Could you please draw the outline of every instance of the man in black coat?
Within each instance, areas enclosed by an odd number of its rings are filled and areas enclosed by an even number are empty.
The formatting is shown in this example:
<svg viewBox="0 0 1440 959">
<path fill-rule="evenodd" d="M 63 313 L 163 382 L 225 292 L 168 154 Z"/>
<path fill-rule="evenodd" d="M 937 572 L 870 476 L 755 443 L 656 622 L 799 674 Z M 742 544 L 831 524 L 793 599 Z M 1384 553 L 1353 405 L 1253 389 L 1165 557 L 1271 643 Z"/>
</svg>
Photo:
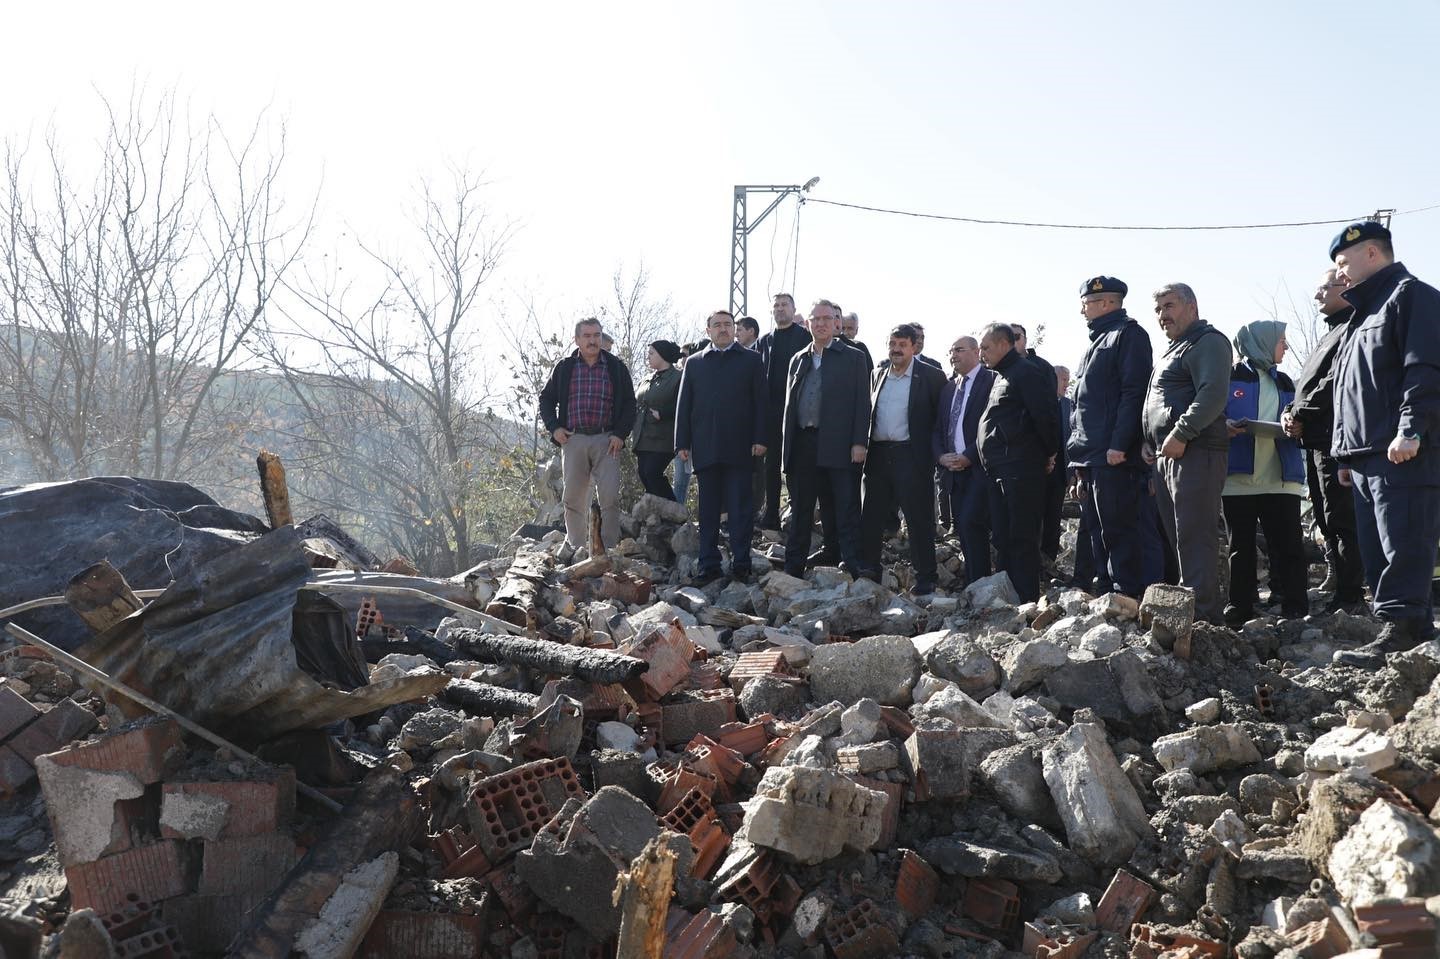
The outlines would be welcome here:
<svg viewBox="0 0 1440 959">
<path fill-rule="evenodd" d="M 836 337 L 839 341 L 855 348 L 862 352 L 865 358 L 867 370 L 874 366 L 873 358 L 868 348 L 863 342 L 858 340 L 858 332 L 860 321 L 857 312 L 843 314 Z"/>
<path fill-rule="evenodd" d="M 915 577 L 913 591 L 917 596 L 933 592 L 936 587 L 934 462 L 932 439 L 940 396 L 947 379 L 936 367 L 917 361 L 919 335 L 912 324 L 902 324 L 891 330 L 887 366 L 875 371 L 872 377 L 870 444 L 864 468 L 864 490 L 861 521 L 862 557 L 867 575 L 879 579 L 882 543 L 887 519 L 895 514 L 897 504 L 905 516 Z"/>
<path fill-rule="evenodd" d="M 818 300 L 810 312 L 811 347 L 795 355 L 790 364 L 784 419 L 782 454 L 791 510 L 785 550 L 785 570 L 792 575 L 802 576 L 809 551 L 817 497 L 823 489 L 833 505 L 836 543 L 842 568 L 857 576 L 860 569 L 860 466 L 865 461 L 869 435 L 868 365 L 859 351 L 840 342 L 834 335 L 840 310 L 829 300 Z"/>
<path fill-rule="evenodd" d="M 1373 669 L 1384 664 L 1386 654 L 1410 649 L 1433 638 L 1432 576 L 1440 534 L 1440 291 L 1414 277 L 1394 256 L 1390 230 L 1377 222 L 1369 221 L 1349 225 L 1333 240 L 1329 251 L 1339 276 L 1350 284 L 1342 295 L 1354 309 L 1347 338 L 1336 360 L 1332 453 L 1344 467 L 1339 479 L 1354 487 L 1358 540 L 1375 613 L 1383 624 L 1377 640 L 1359 649 L 1335 652 L 1336 662 Z"/>
<path fill-rule="evenodd" d="M 1304 366 L 1296 382 L 1295 398 L 1282 414 L 1281 420 L 1284 431 L 1307 451 L 1307 479 L 1314 516 L 1324 539 L 1328 575 L 1320 590 L 1332 593 L 1329 611 L 1344 609 L 1353 612 L 1364 599 L 1364 573 L 1358 545 L 1353 491 L 1339 482 L 1340 463 L 1330 456 L 1333 422 L 1335 360 L 1354 311 L 1342 296 L 1347 285 L 1332 268 L 1325 272 L 1313 298 L 1329 329 L 1305 359 Z"/>
<path fill-rule="evenodd" d="M 939 480 L 941 501 L 949 500 L 954 532 L 958 535 L 965 563 L 966 585 L 991 574 L 990 540 L 991 534 L 991 516 L 1002 509 L 998 488 L 991 480 L 980 461 L 978 447 L 979 423 L 989 398 L 995 374 L 980 363 L 979 344 L 973 337 L 961 336 L 950 348 L 950 359 L 956 374 L 946 384 L 940 395 L 932 449 L 940 469 Z"/>
<path fill-rule="evenodd" d="M 712 345 L 688 359 L 684 367 L 677 403 L 675 444 L 680 457 L 691 462 L 699 485 L 698 520 L 700 539 L 699 569 L 692 583 L 700 586 L 723 576 L 718 545 L 720 514 L 727 512 L 733 578 L 746 582 L 751 576 L 750 543 L 754 521 L 750 481 L 753 456 L 765 454 L 767 402 L 764 371 L 760 356 L 735 342 L 735 321 L 729 311 L 716 311 L 706 322 Z"/>
<path fill-rule="evenodd" d="M 1088 279 L 1080 286 L 1081 314 L 1086 320 L 1090 342 L 1075 375 L 1075 405 L 1067 451 L 1068 465 L 1076 469 L 1076 494 L 1098 563 L 1095 571 L 1106 589 L 1140 599 L 1146 586 L 1161 580 L 1163 570 L 1147 563 L 1146 554 L 1158 552 L 1151 515 L 1154 508 L 1149 489 L 1151 470 L 1142 457 L 1142 413 L 1153 366 L 1152 346 L 1147 330 L 1127 314 L 1123 304 L 1129 286 L 1114 277 L 1100 276 Z"/>
<path fill-rule="evenodd" d="M 811 334 L 797 322 L 793 295 L 779 292 L 773 299 L 772 313 L 776 328 L 759 339 L 758 348 L 767 381 L 767 433 L 762 441 L 767 447 L 765 470 L 765 500 L 761 528 L 780 530 L 780 506 L 782 475 L 782 442 L 783 416 L 789 364 L 793 356 L 811 343 Z"/>
<path fill-rule="evenodd" d="M 982 360 L 997 375 L 979 425 L 979 447 L 981 462 L 999 487 L 1003 507 L 997 519 L 1003 518 L 1003 567 L 1023 602 L 1039 599 L 1040 545 L 1046 476 L 1054 466 L 1053 455 L 1059 444 L 1058 406 L 1053 382 L 1044 370 L 1016 350 L 1016 336 L 1011 326 L 997 323 L 987 327 L 980 343 Z"/>
</svg>

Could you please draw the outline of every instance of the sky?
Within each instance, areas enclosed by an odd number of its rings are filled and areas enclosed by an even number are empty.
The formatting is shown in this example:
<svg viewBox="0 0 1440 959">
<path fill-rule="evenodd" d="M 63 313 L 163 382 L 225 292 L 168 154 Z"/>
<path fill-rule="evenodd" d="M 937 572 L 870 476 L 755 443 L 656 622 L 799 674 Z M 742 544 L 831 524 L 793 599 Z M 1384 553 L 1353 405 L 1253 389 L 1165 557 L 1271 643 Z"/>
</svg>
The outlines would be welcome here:
<svg viewBox="0 0 1440 959">
<path fill-rule="evenodd" d="M 404 217 L 422 177 L 443 180 L 454 167 L 484 173 L 489 214 L 515 229 L 479 327 L 493 322 L 508 298 L 532 296 L 558 321 L 605 297 L 615 268 L 647 267 L 655 294 L 668 294 L 699 337 L 705 314 L 728 303 L 732 189 L 736 183 L 799 183 L 818 175 L 815 199 L 966 217 L 1067 223 L 1194 226 L 1340 219 L 1440 205 L 1436 116 L 1440 3 L 1403 3 L 908 3 L 793 2 L 550 4 L 186 3 L 75 4 L 59 0 L 9 10 L 10 48 L 0 60 L 0 134 L 24 140 L 50 127 L 79 154 L 102 136 L 97 94 L 124 99 L 136 85 L 175 92 L 195 112 L 241 130 L 263 109 L 287 126 L 288 180 L 299 203 L 319 190 L 318 247 L 351 230 L 385 249 L 408 254 Z M 894 323 L 920 319 L 937 357 L 952 338 L 997 320 L 1045 327 L 1041 353 L 1073 367 L 1086 343 L 1077 301 L 1080 281 L 1102 272 L 1128 282 L 1131 310 L 1159 343 L 1148 292 L 1177 279 L 1195 288 L 1203 316 L 1224 330 L 1308 303 L 1337 226 L 1237 231 L 1118 232 L 1029 229 L 922 220 L 807 203 L 801 210 L 789 200 L 750 237 L 749 311 L 768 329 L 769 294 L 792 290 L 802 307 L 823 296 L 862 316 L 861 337 L 875 352 Z M 1397 254 L 1421 279 L 1440 279 L 1440 208 L 1394 218 Z"/>
</svg>

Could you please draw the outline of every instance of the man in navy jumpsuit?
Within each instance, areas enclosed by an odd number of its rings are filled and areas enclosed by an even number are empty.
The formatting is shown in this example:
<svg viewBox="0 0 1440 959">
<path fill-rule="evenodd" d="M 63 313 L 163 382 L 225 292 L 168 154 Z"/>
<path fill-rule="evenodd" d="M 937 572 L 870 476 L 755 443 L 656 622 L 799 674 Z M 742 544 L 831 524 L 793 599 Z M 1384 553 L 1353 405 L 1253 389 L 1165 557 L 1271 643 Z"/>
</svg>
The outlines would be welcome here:
<svg viewBox="0 0 1440 959">
<path fill-rule="evenodd" d="M 1378 639 L 1362 648 L 1335 653 L 1337 663 L 1373 668 L 1384 664 L 1385 654 L 1406 650 L 1430 639 L 1433 633 L 1431 579 L 1440 533 L 1440 291 L 1416 279 L 1394 257 L 1389 230 L 1376 221 L 1351 224 L 1334 239 L 1329 251 L 1339 276 L 1351 284 L 1343 295 L 1354 308 L 1346 339 L 1337 353 L 1334 394 L 1335 416 L 1332 450 L 1354 490 L 1359 547 L 1376 614 L 1384 623 Z"/>
<path fill-rule="evenodd" d="M 1114 277 L 1099 276 L 1086 281 L 1081 288 L 1081 310 L 1089 329 L 1090 344 L 1075 374 L 1075 404 L 1067 452 L 1068 464 L 1076 470 L 1077 492 L 1097 563 L 1097 573 L 1107 588 L 1140 599 L 1146 586 L 1160 579 L 1161 570 L 1148 568 L 1147 548 L 1157 529 L 1151 517 L 1154 507 L 1148 486 L 1151 471 L 1142 458 L 1142 410 L 1154 363 L 1149 335 L 1122 307 L 1128 286 Z"/>
</svg>

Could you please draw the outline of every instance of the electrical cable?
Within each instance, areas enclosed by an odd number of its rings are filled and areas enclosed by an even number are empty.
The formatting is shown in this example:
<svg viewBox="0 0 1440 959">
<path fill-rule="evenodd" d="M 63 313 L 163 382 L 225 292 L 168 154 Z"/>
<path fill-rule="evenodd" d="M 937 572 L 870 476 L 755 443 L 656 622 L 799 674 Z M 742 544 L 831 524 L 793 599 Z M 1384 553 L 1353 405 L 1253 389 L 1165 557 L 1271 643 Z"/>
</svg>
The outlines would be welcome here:
<svg viewBox="0 0 1440 959">
<path fill-rule="evenodd" d="M 791 290 L 798 288 L 798 259 L 800 232 L 800 214 L 805 201 L 804 196 L 798 196 L 794 220 L 793 242 L 794 250 L 794 261 L 791 286 Z"/>
<path fill-rule="evenodd" d="M 1053 223 L 1002 219 L 992 219 L 927 213 L 857 204 L 808 196 L 807 202 L 863 211 L 916 218 L 966 223 L 978 225 L 1071 230 L 1126 231 L 1213 231 L 1271 229 L 1344 224 L 1366 219 L 1369 215 L 1332 219 L 1250 224 L 1202 225 L 1128 225 Z M 1400 216 L 1440 209 L 1440 203 L 1390 214 Z"/>
</svg>

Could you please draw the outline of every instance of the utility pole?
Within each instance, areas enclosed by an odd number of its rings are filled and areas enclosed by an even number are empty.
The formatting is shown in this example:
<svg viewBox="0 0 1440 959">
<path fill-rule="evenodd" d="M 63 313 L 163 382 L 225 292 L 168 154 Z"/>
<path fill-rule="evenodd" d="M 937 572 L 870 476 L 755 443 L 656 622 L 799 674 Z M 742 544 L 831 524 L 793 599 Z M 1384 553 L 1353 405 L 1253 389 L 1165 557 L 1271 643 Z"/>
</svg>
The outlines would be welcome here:
<svg viewBox="0 0 1440 959">
<path fill-rule="evenodd" d="M 778 206 L 786 197 L 793 194 L 799 196 L 806 193 L 819 183 L 819 177 L 812 177 L 803 184 L 785 185 L 735 185 L 734 190 L 734 205 L 730 278 L 729 311 L 738 318 L 748 313 L 748 295 L 747 246 L 748 237 Z M 747 198 L 750 193 L 775 195 L 767 207 L 752 222 L 747 215 Z"/>
<path fill-rule="evenodd" d="M 1388 229 L 1390 225 L 1391 218 L 1396 212 L 1394 208 L 1379 208 L 1367 219 L 1379 222 Z"/>
</svg>

